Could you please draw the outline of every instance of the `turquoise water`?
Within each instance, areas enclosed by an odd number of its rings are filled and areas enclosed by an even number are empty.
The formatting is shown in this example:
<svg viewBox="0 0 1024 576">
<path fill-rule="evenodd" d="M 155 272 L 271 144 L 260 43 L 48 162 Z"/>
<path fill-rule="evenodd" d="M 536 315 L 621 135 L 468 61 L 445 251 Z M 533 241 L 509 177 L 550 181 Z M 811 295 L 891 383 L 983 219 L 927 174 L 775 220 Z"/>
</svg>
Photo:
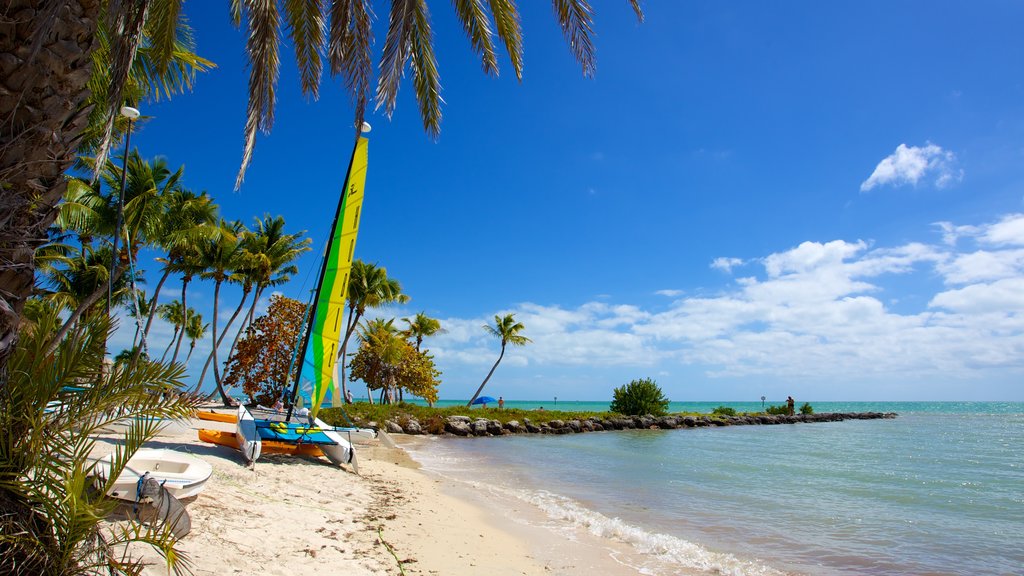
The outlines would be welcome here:
<svg viewBox="0 0 1024 576">
<path fill-rule="evenodd" d="M 534 507 L 553 528 L 584 531 L 632 551 L 617 560 L 643 574 L 1017 574 L 1024 570 L 1024 403 L 812 403 L 818 412 L 835 410 L 900 412 L 897 419 L 794 425 L 607 432 L 554 436 L 513 436 L 435 441 L 413 455 L 429 470 Z M 721 404 L 747 409 L 745 403 L 691 403 L 672 410 L 708 411 Z"/>
<path fill-rule="evenodd" d="M 908 413 L 912 412 L 1010 414 L 1024 412 L 1024 403 L 1016 402 L 862 402 L 819 402 L 811 400 L 809 402 L 816 412 L 887 412 Z M 609 410 L 609 401 L 544 401 L 540 400 L 520 401 L 506 400 L 505 407 L 527 410 L 535 410 L 539 408 L 584 412 L 600 412 Z M 762 402 L 713 401 L 715 402 L 670 402 L 668 412 L 691 412 L 710 413 L 718 406 L 732 407 L 739 412 L 756 412 L 763 411 Z M 434 405 L 439 407 L 464 406 L 467 400 L 440 400 Z M 765 406 L 778 406 L 785 405 L 786 399 L 766 399 Z M 418 399 L 412 399 L 410 403 L 426 405 L 426 403 Z M 806 401 L 798 398 L 795 406 L 799 407 Z M 487 407 L 493 408 L 497 405 L 491 404 Z"/>
</svg>

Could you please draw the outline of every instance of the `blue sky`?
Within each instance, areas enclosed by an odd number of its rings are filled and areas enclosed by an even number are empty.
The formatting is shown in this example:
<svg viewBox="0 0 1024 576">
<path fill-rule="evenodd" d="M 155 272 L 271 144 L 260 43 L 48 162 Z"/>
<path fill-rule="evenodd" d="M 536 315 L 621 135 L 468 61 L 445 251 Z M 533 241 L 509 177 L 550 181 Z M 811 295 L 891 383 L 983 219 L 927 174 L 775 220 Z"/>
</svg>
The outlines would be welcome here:
<svg viewBox="0 0 1024 576">
<path fill-rule="evenodd" d="M 384 317 L 408 317 L 421 310 L 441 320 L 449 332 L 427 342 L 443 375 L 441 398 L 469 397 L 499 354 L 499 343 L 481 328 L 497 314 L 515 313 L 534 343 L 508 351 L 486 390 L 509 399 L 607 399 L 614 387 L 642 377 L 654 377 L 672 400 L 751 400 L 793 396 L 810 400 L 1024 400 L 1024 42 L 1018 33 L 1024 7 L 1014 2 L 646 2 L 647 22 L 638 25 L 626 1 L 600 0 L 596 4 L 597 77 L 585 80 L 564 43 L 547 2 L 521 2 L 527 64 L 520 84 L 504 58 L 499 78 L 484 77 L 447 2 L 434 2 L 432 15 L 445 103 L 442 134 L 436 143 L 423 132 L 409 83 L 403 86 L 393 118 L 371 113 L 370 162 L 357 257 L 385 267 L 413 299 L 408 306 L 379 311 Z M 232 28 L 221 3 L 188 3 L 199 51 L 219 68 L 198 78 L 194 93 L 139 106 L 149 118 L 132 139 L 142 154 L 185 166 L 185 184 L 213 194 L 228 219 L 282 214 L 293 231 L 306 230 L 321 247 L 342 185 L 351 145 L 351 105 L 334 80 L 325 77 L 316 103 L 301 97 L 292 55 L 285 51 L 274 130 L 260 139 L 241 191 L 232 191 L 241 156 L 247 74 L 243 33 Z M 319 257 L 312 252 L 299 262 L 300 274 L 281 293 L 304 299 Z M 199 283 L 188 299 L 209 317 L 214 287 Z M 238 291 L 223 293 L 222 316 L 237 303 Z M 378 47 L 388 10 L 378 2 Z M 159 325 L 151 338 L 157 346 L 171 331 Z"/>
</svg>

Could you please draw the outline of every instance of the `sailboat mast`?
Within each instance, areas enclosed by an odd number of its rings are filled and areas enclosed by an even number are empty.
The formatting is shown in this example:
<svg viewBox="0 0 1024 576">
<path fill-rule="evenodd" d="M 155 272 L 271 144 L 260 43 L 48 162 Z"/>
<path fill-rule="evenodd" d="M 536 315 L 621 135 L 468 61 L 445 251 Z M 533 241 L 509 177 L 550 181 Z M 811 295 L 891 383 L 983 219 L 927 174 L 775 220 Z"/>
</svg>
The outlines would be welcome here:
<svg viewBox="0 0 1024 576">
<path fill-rule="evenodd" d="M 321 269 L 318 277 L 316 294 L 312 300 L 305 332 L 299 352 L 299 365 L 294 379 L 291 397 L 287 410 L 286 420 L 290 420 L 298 396 L 303 364 L 307 351 L 316 318 L 317 308 L 320 297 L 320 292 L 327 270 L 330 257 L 333 247 L 335 232 L 349 193 L 349 186 L 352 173 L 352 169 L 362 132 L 368 131 L 369 125 L 364 122 L 356 136 L 345 178 L 344 185 L 331 226 L 327 245 L 322 257 Z"/>
</svg>

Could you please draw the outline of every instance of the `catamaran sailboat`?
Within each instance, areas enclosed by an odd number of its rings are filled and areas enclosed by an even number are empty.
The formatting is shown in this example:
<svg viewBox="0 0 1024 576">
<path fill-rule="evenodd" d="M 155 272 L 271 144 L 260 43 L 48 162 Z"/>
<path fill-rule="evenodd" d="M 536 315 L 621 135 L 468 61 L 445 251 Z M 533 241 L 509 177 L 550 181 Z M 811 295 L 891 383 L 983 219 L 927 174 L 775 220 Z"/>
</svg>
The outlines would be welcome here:
<svg viewBox="0 0 1024 576">
<path fill-rule="evenodd" d="M 236 438 L 239 448 L 250 465 L 260 457 L 264 440 L 287 444 L 316 445 L 331 462 L 338 465 L 349 464 L 356 468 L 355 457 L 351 442 L 338 431 L 316 418 L 328 390 L 336 390 L 341 385 L 335 381 L 342 326 L 342 321 L 359 223 L 366 177 L 368 140 L 360 135 L 354 147 L 343 191 L 340 198 L 323 262 L 306 329 L 297 356 L 301 363 L 293 384 L 287 410 L 283 413 L 239 406 L 237 415 Z M 309 388 L 310 408 L 295 411 L 301 388 Z M 362 132 L 369 131 L 369 125 L 364 123 Z"/>
</svg>

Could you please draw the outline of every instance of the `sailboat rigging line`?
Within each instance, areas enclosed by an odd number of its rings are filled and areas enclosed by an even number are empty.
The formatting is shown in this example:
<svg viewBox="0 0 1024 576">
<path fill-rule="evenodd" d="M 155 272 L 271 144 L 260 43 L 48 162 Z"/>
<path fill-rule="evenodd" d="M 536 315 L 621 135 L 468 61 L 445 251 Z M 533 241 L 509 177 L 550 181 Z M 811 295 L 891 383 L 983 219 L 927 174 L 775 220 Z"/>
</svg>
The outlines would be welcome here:
<svg viewBox="0 0 1024 576">
<path fill-rule="evenodd" d="M 347 198 L 349 190 L 349 180 L 361 137 L 360 133 L 357 131 L 350 156 L 350 161 L 346 170 L 342 193 L 337 204 L 335 216 L 329 229 L 333 231 L 337 225 Z M 309 320 L 309 324 L 299 354 L 299 362 L 304 361 L 310 339 L 312 324 L 315 320 L 316 308 L 316 301 L 314 301 Z M 287 409 L 286 421 L 290 421 L 294 407 L 294 402 L 298 394 L 302 370 L 301 366 L 295 376 L 292 393 L 292 400 Z M 322 283 L 326 273 L 329 259 L 324 256 L 317 282 L 318 290 Z M 334 239 L 333 232 L 328 241 L 325 255 L 330 253 Z"/>
</svg>

